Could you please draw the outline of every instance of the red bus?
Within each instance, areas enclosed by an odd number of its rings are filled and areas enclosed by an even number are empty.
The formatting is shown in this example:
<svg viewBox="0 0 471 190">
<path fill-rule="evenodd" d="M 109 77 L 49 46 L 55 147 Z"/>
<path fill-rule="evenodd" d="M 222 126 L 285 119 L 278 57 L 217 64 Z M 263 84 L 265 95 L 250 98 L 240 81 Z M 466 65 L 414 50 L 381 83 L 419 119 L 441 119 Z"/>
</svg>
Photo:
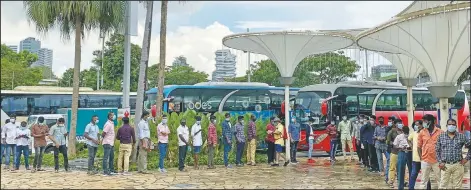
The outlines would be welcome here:
<svg viewBox="0 0 471 190">
<path fill-rule="evenodd" d="M 408 122 L 406 106 L 406 88 L 399 83 L 395 83 L 375 81 L 347 81 L 334 84 L 323 84 L 311 85 L 300 89 L 296 97 L 296 103 L 301 107 L 310 110 L 307 112 L 302 109 L 295 109 L 293 114 L 297 117 L 312 117 L 316 121 L 313 125 L 315 135 L 319 137 L 314 144 L 314 150 L 328 152 L 330 147 L 330 139 L 326 133 L 326 121 L 334 120 L 338 124 L 342 116 L 346 116 L 351 120 L 360 114 L 382 116 L 387 124 L 389 115 L 401 118 L 406 126 Z M 415 106 L 414 119 L 421 119 L 424 114 L 431 114 L 437 117 L 437 110 L 435 105 L 439 101 L 431 95 L 427 88 L 413 88 L 413 98 Z M 455 98 L 449 98 L 450 108 L 456 109 L 456 119 L 460 125 L 469 114 L 469 107 L 465 92 L 461 90 L 456 93 Z M 300 142 L 298 146 L 303 150 L 308 150 L 308 146 L 305 139 L 306 135 L 302 129 Z M 322 101 L 327 103 L 327 113 L 322 113 L 321 108 Z"/>
</svg>

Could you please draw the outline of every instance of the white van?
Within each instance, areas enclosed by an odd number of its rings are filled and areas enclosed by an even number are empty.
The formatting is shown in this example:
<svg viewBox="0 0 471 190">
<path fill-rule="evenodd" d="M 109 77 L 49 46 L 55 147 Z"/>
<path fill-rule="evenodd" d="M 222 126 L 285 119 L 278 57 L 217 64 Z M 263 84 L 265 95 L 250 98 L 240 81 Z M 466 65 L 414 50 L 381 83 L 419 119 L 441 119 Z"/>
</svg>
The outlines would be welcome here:
<svg viewBox="0 0 471 190">
<path fill-rule="evenodd" d="M 30 130 L 32 126 L 32 125 L 38 123 L 38 118 L 40 117 L 44 117 L 44 121 L 47 125 L 50 128 L 58 122 L 56 121 L 60 118 L 64 118 L 66 123 L 67 123 L 66 117 L 64 115 L 60 114 L 43 114 L 41 115 L 30 115 L 27 120 L 27 126 Z M 47 145 L 46 146 L 45 153 L 51 153 L 53 150 L 53 142 L 46 136 Z M 31 140 L 31 144 L 30 149 L 31 147 L 31 152 L 34 153 L 34 140 Z"/>
</svg>

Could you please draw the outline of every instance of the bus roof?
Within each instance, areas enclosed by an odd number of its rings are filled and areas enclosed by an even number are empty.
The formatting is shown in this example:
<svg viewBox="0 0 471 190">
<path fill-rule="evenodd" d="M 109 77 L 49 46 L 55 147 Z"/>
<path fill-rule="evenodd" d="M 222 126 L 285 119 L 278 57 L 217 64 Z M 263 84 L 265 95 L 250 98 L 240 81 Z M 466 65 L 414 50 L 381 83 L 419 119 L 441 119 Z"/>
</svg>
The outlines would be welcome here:
<svg viewBox="0 0 471 190">
<path fill-rule="evenodd" d="M 201 85 L 167 85 L 165 86 L 164 87 L 164 94 L 168 93 L 176 89 L 226 89 L 230 90 L 235 89 L 257 89 L 278 90 L 284 90 L 284 87 L 273 87 L 266 85 L 268 86 L 257 86 L 259 85 L 251 86 L 246 86 L 228 85 L 224 85 L 220 86 L 214 85 L 207 86 Z M 156 94 L 157 92 L 157 88 L 153 88 L 146 91 L 146 94 Z M 299 88 L 290 88 L 290 91 L 299 91 Z"/>
<path fill-rule="evenodd" d="M 265 83 L 255 82 L 203 82 L 193 85 L 196 86 L 237 86 L 241 87 L 242 86 L 259 87 L 268 87 L 269 85 Z"/>
<path fill-rule="evenodd" d="M 406 94 L 406 89 L 388 89 L 382 94 Z M 379 93 L 385 89 L 375 89 L 361 93 L 358 94 L 360 95 L 368 95 L 370 94 L 375 95 Z M 425 88 L 413 88 L 413 90 L 416 90 L 412 93 L 417 94 L 429 94 L 430 92 Z M 458 90 L 458 92 L 465 92 L 462 90 Z"/>
<path fill-rule="evenodd" d="M 11 95 L 9 94 L 22 95 L 32 94 L 43 95 L 72 95 L 73 93 L 74 92 L 60 91 L 31 91 L 33 90 L 28 91 L 8 90 L 1 90 L 0 92 L 2 95 Z M 122 92 L 101 91 L 100 91 L 87 91 L 83 92 L 79 92 L 80 95 L 122 95 Z M 137 92 L 130 92 L 130 96 L 136 96 L 137 94 Z"/>
<path fill-rule="evenodd" d="M 325 91 L 329 92 L 334 93 L 337 88 L 344 87 L 353 87 L 370 88 L 375 89 L 373 88 L 388 89 L 405 89 L 405 86 L 402 86 L 402 84 L 393 82 L 371 81 L 343 81 L 345 82 L 340 82 L 336 84 L 317 84 L 304 87 L 300 89 L 301 93 L 303 91 Z"/>
<path fill-rule="evenodd" d="M 41 92 L 45 91 L 54 92 L 72 92 L 74 88 L 70 87 L 66 87 L 48 86 L 18 86 L 13 89 L 15 91 L 36 91 Z M 86 87 L 80 87 L 79 90 L 79 92 L 92 92 L 93 90 L 92 88 Z"/>
</svg>

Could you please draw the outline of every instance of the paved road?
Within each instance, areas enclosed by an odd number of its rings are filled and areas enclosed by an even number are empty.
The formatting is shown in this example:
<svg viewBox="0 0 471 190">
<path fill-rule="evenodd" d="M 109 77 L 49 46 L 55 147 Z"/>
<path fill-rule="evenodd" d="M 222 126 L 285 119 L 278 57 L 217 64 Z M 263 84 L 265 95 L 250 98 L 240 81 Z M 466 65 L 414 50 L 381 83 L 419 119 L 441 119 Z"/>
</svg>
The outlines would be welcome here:
<svg viewBox="0 0 471 190">
<path fill-rule="evenodd" d="M 353 188 L 358 189 L 376 189 L 381 188 L 388 189 L 389 187 L 384 184 L 383 178 L 376 174 L 368 173 L 353 163 L 345 163 L 341 160 L 335 165 L 331 167 L 325 158 L 316 158 L 316 163 L 312 164 L 307 164 L 305 158 L 301 158 L 301 163 L 277 168 L 269 167 L 265 164 L 260 164 L 257 166 L 247 166 L 239 168 L 227 169 L 220 167 L 214 170 L 194 170 L 190 168 L 188 172 L 180 172 L 175 169 L 170 169 L 167 174 L 154 173 L 145 175 L 135 173 L 131 176 L 120 176 L 104 177 L 100 175 L 89 176 L 84 171 L 74 171 L 70 173 L 59 172 L 55 173 L 50 169 L 45 172 L 32 173 L 21 170 L 14 172 L 2 170 L 1 175 L 1 189 L 48 188 L 56 188 L 93 189 L 97 188 L 101 189 L 144 188 L 160 189 L 165 188 L 171 189 L 212 188 L 243 188 L 247 189 L 264 188 L 276 189 L 289 188 L 304 189 L 308 188 L 341 189 Z M 464 188 L 469 189 L 469 171 L 467 171 Z"/>
</svg>

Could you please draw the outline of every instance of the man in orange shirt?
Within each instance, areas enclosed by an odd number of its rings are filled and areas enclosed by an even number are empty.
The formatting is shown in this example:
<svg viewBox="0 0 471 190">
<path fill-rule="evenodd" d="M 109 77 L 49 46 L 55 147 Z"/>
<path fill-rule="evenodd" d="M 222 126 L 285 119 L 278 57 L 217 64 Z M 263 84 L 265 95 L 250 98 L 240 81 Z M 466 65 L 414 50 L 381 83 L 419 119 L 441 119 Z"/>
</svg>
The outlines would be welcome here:
<svg viewBox="0 0 471 190">
<path fill-rule="evenodd" d="M 441 171 L 439 167 L 439 164 L 436 157 L 436 151 L 435 147 L 439 136 L 442 131 L 437 125 L 436 127 L 436 121 L 435 117 L 429 114 L 423 115 L 423 124 L 424 130 L 421 130 L 418 136 L 417 148 L 421 161 L 422 176 L 421 183 L 421 189 L 425 189 L 430 179 L 430 174 L 432 170 L 435 175 L 435 178 L 437 182 L 437 188 L 440 183 Z M 434 189 L 434 187 L 431 188 Z"/>
</svg>

